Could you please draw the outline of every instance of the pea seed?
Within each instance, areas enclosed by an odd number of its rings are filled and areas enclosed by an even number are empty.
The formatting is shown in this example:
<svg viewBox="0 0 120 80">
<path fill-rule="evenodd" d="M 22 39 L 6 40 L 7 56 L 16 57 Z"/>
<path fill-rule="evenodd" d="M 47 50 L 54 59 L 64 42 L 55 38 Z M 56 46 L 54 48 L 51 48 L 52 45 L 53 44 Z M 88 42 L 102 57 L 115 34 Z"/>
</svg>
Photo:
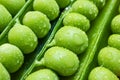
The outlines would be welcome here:
<svg viewBox="0 0 120 80">
<path fill-rule="evenodd" d="M 33 9 L 41 12 L 47 15 L 47 17 L 51 20 L 53 20 L 57 18 L 59 14 L 60 10 L 59 12 L 59 7 L 56 1 L 54 0 L 34 0 L 33 5 Z"/>
<path fill-rule="evenodd" d="M 90 72 L 88 80 L 119 80 L 117 77 L 113 72 L 106 68 L 102 67 L 97 67 L 95 68 Z"/>
<path fill-rule="evenodd" d="M 49 20 L 46 15 L 38 11 L 31 11 L 27 12 L 23 19 L 23 24 L 27 26 L 33 30 L 37 36 L 38 38 L 42 38 L 46 36 L 48 33 L 51 27 L 50 21 Z"/>
<path fill-rule="evenodd" d="M 69 13 L 68 16 L 67 14 L 63 20 L 63 24 L 66 26 L 74 26 L 79 28 L 84 31 L 87 31 L 90 27 L 90 22 L 85 16 L 78 13 Z"/>
<path fill-rule="evenodd" d="M 120 50 L 120 35 L 118 34 L 114 34 L 110 35 L 110 37 L 108 39 L 108 45 L 112 47 L 114 47 Z"/>
<path fill-rule="evenodd" d="M 106 0 L 91 0 L 89 1 L 93 1 L 94 4 L 100 9 L 101 9 L 105 6 Z"/>
<path fill-rule="evenodd" d="M 79 54 L 85 51 L 85 50 L 88 46 L 88 38 L 85 32 L 83 31 L 78 28 L 70 26 L 65 26 L 63 27 L 57 31 L 57 33 L 55 35 L 54 40 L 57 46 L 61 46 L 66 48 L 76 53 L 77 54 Z"/>
<path fill-rule="evenodd" d="M 51 70 L 49 69 L 43 69 L 36 71 L 30 74 L 25 80 L 59 80 L 58 76 Z"/>
<path fill-rule="evenodd" d="M 56 0 L 56 1 L 60 8 L 64 8 L 68 6 L 70 4 L 71 0 Z"/>
<path fill-rule="evenodd" d="M 10 75 L 4 66 L 0 63 L 0 80 L 10 80 Z"/>
<path fill-rule="evenodd" d="M 8 71 L 8 72 L 12 73 L 17 71 L 21 66 L 23 64 L 24 58 L 24 57 L 20 49 L 17 47 L 11 44 L 7 43 L 6 43 L 0 46 L 0 61 L 5 67 Z"/>
<path fill-rule="evenodd" d="M 111 29 L 113 33 L 120 34 L 120 15 L 118 15 L 114 17 L 111 23 Z"/>
<path fill-rule="evenodd" d="M 15 45 L 21 49 L 22 52 L 23 50 L 23 53 L 27 54 L 33 52 L 35 49 L 38 43 L 37 37 L 33 31 L 28 27 L 17 23 L 17 24 L 14 25 L 13 28 L 12 27 L 8 34 L 8 40 L 10 43 Z"/>
<path fill-rule="evenodd" d="M 8 24 L 10 21 L 11 19 L 12 21 L 12 16 L 4 6 L 0 4 L 0 32 L 2 32 Z"/>
<path fill-rule="evenodd" d="M 25 0 L 0 0 L 0 4 L 4 5 L 13 16 L 17 14 L 18 11 L 22 8 L 25 3 Z"/>
<path fill-rule="evenodd" d="M 79 60 L 76 54 L 67 49 L 60 47 L 54 46 L 56 47 L 52 47 L 48 49 L 45 53 L 44 57 L 43 58 L 45 66 L 55 71 L 60 75 L 65 76 L 69 76 L 75 73 L 79 66 Z"/>
<path fill-rule="evenodd" d="M 95 4 L 90 1 L 86 0 L 76 0 L 78 1 L 74 2 L 74 5 L 73 3 L 71 10 L 72 8 L 72 12 L 77 12 L 86 16 L 89 20 L 93 20 L 97 17 L 98 13 L 98 9 Z"/>
<path fill-rule="evenodd" d="M 118 49 L 111 47 L 106 47 L 102 49 L 101 49 L 98 55 L 98 61 L 99 65 L 100 65 L 109 69 L 113 72 L 118 76 L 120 76 L 120 66 L 119 68 L 120 64 L 120 51 Z"/>
</svg>

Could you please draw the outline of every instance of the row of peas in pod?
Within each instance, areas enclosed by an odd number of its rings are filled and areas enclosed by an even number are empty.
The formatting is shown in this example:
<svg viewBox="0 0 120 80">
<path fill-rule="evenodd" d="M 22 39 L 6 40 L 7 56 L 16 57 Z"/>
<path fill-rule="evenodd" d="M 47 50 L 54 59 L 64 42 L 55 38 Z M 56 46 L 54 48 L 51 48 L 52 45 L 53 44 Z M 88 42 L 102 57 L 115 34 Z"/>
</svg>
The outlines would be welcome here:
<svg viewBox="0 0 120 80">
<path fill-rule="evenodd" d="M 89 46 L 88 42 L 88 37 L 90 38 L 89 33 L 87 37 L 87 35 L 85 32 L 89 31 L 90 25 L 90 21 L 94 21 L 95 20 L 98 14 L 98 8 L 101 9 L 105 4 L 105 0 L 101 1 L 102 0 L 95 0 L 91 1 L 87 0 L 77 0 L 76 2 L 68 0 L 65 0 L 64 5 L 63 4 L 60 0 L 56 0 L 58 4 L 61 8 L 62 9 L 67 6 L 70 2 L 74 4 L 72 5 L 70 5 L 67 9 L 66 7 L 65 13 L 62 14 L 56 24 L 54 29 L 53 29 L 52 33 L 45 44 L 40 52 L 34 60 L 33 64 L 26 70 L 25 74 L 21 74 L 23 75 L 22 78 L 16 79 L 19 80 L 39 80 L 43 79 L 58 80 L 62 78 L 57 76 L 69 76 L 73 75 L 77 72 L 79 73 L 79 68 L 81 68 L 80 64 L 83 62 L 80 62 L 78 58 L 78 54 L 83 55 L 81 54 L 88 50 Z M 9 33 L 13 31 L 13 34 L 16 35 L 18 35 L 14 33 L 14 31 L 16 31 L 15 27 L 20 26 L 20 29 L 22 25 L 23 26 L 30 29 L 26 32 L 32 31 L 34 35 L 40 39 L 44 37 L 38 37 L 39 36 L 36 30 L 38 30 L 39 29 L 35 29 L 30 25 L 37 26 L 38 26 L 36 22 L 36 25 L 32 25 L 32 20 L 29 19 L 33 19 L 32 15 L 38 15 L 37 13 L 40 12 L 42 12 L 42 14 L 46 14 L 47 18 L 49 18 L 50 21 L 52 21 L 55 19 L 51 19 L 55 17 L 56 13 L 60 14 L 59 13 L 59 11 L 57 12 L 56 11 L 54 12 L 55 8 L 54 10 L 51 6 L 50 8 L 50 3 L 55 3 L 55 0 L 50 0 L 49 4 L 44 0 L 28 0 L 28 2 L 32 2 L 33 1 L 32 8 L 33 6 L 33 10 L 37 10 L 36 13 L 31 13 L 35 11 L 30 11 L 26 13 L 25 14 L 22 19 L 21 23 L 17 22 L 9 32 L 8 35 L 8 40 L 10 43 L 9 38 Z M 31 70 L 36 66 L 41 70 L 36 71 L 31 74 Z M 27 48 L 22 46 L 23 50 L 28 51 L 29 51 L 29 49 L 25 49 Z M 44 70 L 39 68 L 41 66 L 45 66 Z M 15 76 L 14 75 L 11 79 L 16 80 Z M 11 40 L 12 44 L 18 42 L 14 42 L 14 40 Z M 29 41 L 31 39 L 26 40 L 27 38 L 25 37 L 25 41 Z M 55 14 L 53 17 L 50 16 L 50 14 L 53 15 L 53 13 Z M 30 45 L 28 46 L 34 45 L 29 43 L 27 46 Z M 80 79 L 76 78 L 72 80 L 78 80 Z M 52 12 L 48 9 L 51 8 L 52 8 Z M 63 80 L 70 80 L 69 78 L 67 79 L 66 78 Z M 33 49 L 32 47 L 30 50 L 34 50 L 36 47 Z M 29 52 L 26 53 L 27 54 L 33 52 L 33 51 Z M 40 6 L 35 6 L 35 4 L 37 4 Z M 75 16 L 79 17 L 77 20 Z M 81 74 L 78 74 L 78 78 L 80 76 Z M 117 3 L 117 1 L 115 0 L 114 3 Z M 36 18 L 33 22 L 33 24 L 36 20 Z M 20 31 L 23 31 L 27 29 L 24 29 Z M 11 35 L 13 39 L 15 37 Z M 49 7 L 45 8 L 47 5 Z M 61 27 L 59 30 L 57 29 L 60 27 Z M 20 48 L 21 52 L 25 53 L 21 50 Z M 79 21 L 80 22 L 75 22 L 75 21 Z M 22 40 L 21 43 L 19 43 L 21 46 Z M 5 32 L 7 31 L 3 31 L 3 33 Z M 90 40 L 89 42 L 91 42 L 91 38 Z M 101 6 L 101 7 L 99 6 L 100 4 Z M 43 10 L 44 8 L 46 9 L 44 10 Z M 56 16 L 57 18 L 58 16 L 58 15 Z M 6 45 L 9 46 L 9 44 Z M 48 76 L 49 78 L 49 79 L 47 78 Z M 113 1 L 108 1 L 111 2 Z M 65 6 L 63 7 L 60 6 Z M 70 17 L 73 16 L 75 17 Z M 68 21 L 70 20 L 71 22 Z M 84 27 L 82 26 L 85 25 Z M 101 3 L 102 1 L 102 5 Z M 80 7 L 79 5 L 80 3 Z M 89 3 L 89 7 L 88 5 Z M 86 24 L 87 22 L 87 26 Z M 1 39 L 1 35 L 0 37 Z"/>
<path fill-rule="evenodd" d="M 90 26 L 90 21 L 94 20 L 97 17 L 98 13 L 98 9 L 96 5 L 91 1 L 87 0 L 76 0 L 72 5 L 68 14 L 66 14 L 62 21 L 62 24 L 61 28 L 57 30 L 54 36 L 54 37 L 51 42 L 47 45 L 48 47 L 44 52 L 44 54 L 40 61 L 36 60 L 35 62 L 37 67 L 43 66 L 45 68 L 41 69 L 37 69 L 39 70 L 33 72 L 25 78 L 27 79 L 25 80 L 33 80 L 46 79 L 49 77 L 50 80 L 58 80 L 62 79 L 60 77 L 62 76 L 68 77 L 72 75 L 77 71 L 80 66 L 79 67 L 80 62 L 78 56 L 76 55 L 82 55 L 88 46 L 88 38 L 86 32 L 89 30 Z M 50 71 L 52 70 L 52 74 Z M 51 73 L 51 75 L 49 74 Z M 57 76 L 61 76 L 59 77 Z M 66 80 L 66 78 L 64 79 Z M 103 3 L 104 5 L 104 2 Z"/>
<path fill-rule="evenodd" d="M 107 41 L 107 46 L 103 47 L 99 52 L 97 57 L 98 65 L 100 65 L 96 67 L 90 72 L 88 80 L 119 80 L 120 74 L 120 67 L 119 69 L 120 63 L 120 15 L 119 13 L 120 7 L 119 7 L 117 15 L 113 17 L 113 20 L 112 18 L 110 26 L 109 28 L 111 29 L 111 33 L 108 38 Z"/>
<path fill-rule="evenodd" d="M 24 60 L 23 55 L 21 51 L 18 47 L 14 46 L 15 45 L 5 43 L 4 45 L 0 45 L 0 80 L 10 80 L 10 73 L 12 73 L 18 70 L 21 66 Z M 25 0 L 17 0 L 19 1 L 11 0 L 12 1 L 1 0 L 0 3 L 0 33 L 2 33 L 2 32 L 10 22 L 18 11 L 20 10 L 25 3 Z M 1 41 L 0 40 L 0 44 L 4 44 L 2 43 L 7 42 L 6 36 L 5 39 Z M 16 4 L 19 4 L 17 7 Z"/>
<path fill-rule="evenodd" d="M 24 62 L 24 59 L 26 55 L 24 54 L 29 54 L 33 52 L 37 48 L 39 39 L 46 37 L 51 28 L 51 24 L 50 21 L 52 21 L 56 19 L 59 16 L 60 10 L 61 7 L 62 9 L 70 3 L 70 1 L 65 4 L 64 6 L 60 7 L 59 6 L 61 3 L 58 5 L 56 1 L 54 0 L 49 0 L 49 2 L 42 0 L 27 0 L 29 1 L 22 0 L 16 1 L 14 0 L 10 1 L 12 0 L 7 1 L 1 0 L 0 3 L 1 18 L 0 27 L 1 34 L 0 35 L 0 40 L 2 41 L 0 47 L 0 64 L 1 72 L 0 80 L 11 80 L 11 78 L 10 73 L 14 73 L 19 70 L 22 66 Z M 32 4 L 33 9 L 30 11 L 26 12 L 27 7 Z M 5 42 L 3 38 L 7 38 Z M 49 4 L 53 4 L 54 5 L 49 5 Z M 24 17 L 21 19 L 19 18 Z M 3 72 L 2 70 L 3 68 Z M 14 80 L 14 76 L 13 79 Z M 24 13 L 25 12 L 27 13 Z M 40 43 L 41 45 L 41 42 Z"/>
</svg>

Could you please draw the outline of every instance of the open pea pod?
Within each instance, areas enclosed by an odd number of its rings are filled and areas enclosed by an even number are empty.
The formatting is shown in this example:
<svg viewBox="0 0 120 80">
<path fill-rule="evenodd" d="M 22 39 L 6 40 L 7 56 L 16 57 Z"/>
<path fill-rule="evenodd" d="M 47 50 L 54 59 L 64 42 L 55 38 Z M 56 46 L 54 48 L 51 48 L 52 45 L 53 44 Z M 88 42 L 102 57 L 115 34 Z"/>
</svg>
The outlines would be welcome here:
<svg viewBox="0 0 120 80">
<path fill-rule="evenodd" d="M 13 26 L 15 23 L 21 23 L 23 17 L 26 13 L 27 12 L 31 10 L 32 10 L 32 5 L 34 0 L 27 0 L 25 4 L 20 10 L 13 18 L 6 27 L 0 35 L 0 45 L 4 43 L 7 43 L 8 42 L 7 37 L 7 35 L 9 31 Z M 19 80 L 19 77 L 17 76 L 21 76 L 24 72 L 25 71 L 26 71 L 33 61 L 38 53 L 39 53 L 40 49 L 41 49 L 45 42 L 48 38 L 49 35 L 44 38 L 40 40 L 39 39 L 40 44 L 38 44 L 38 46 L 35 51 L 28 55 L 25 55 L 24 53 L 24 59 L 25 57 L 24 64 L 23 65 L 19 71 L 15 73 L 11 73 L 11 76 L 12 80 Z M 56 23 L 56 20 L 55 22 L 51 22 L 51 23 L 54 27 L 54 23 Z M 50 34 L 52 30 L 48 33 Z M 20 72 L 20 74 L 17 73 Z"/>
<path fill-rule="evenodd" d="M 21 9 L 14 17 L 9 23 L 6 27 L 2 32 L 0 35 L 0 42 L 1 40 L 0 44 L 4 43 L 4 39 L 7 40 L 5 38 L 9 31 L 18 20 L 19 22 L 19 18 L 23 15 L 23 13 L 27 11 L 29 6 L 30 6 L 33 1 L 34 0 L 27 0 L 27 1 L 23 7 Z M 5 42 L 7 42 L 6 40 Z"/>
<path fill-rule="evenodd" d="M 75 0 L 71 1 L 71 4 L 63 11 L 57 21 L 57 18 L 56 20 L 51 22 L 52 28 L 48 34 L 45 38 L 39 40 L 39 42 L 40 42 L 42 43 L 38 44 L 38 46 L 35 51 L 28 55 L 25 55 L 25 59 L 24 63 L 20 69 L 15 73 L 11 74 L 12 78 L 12 80 L 25 80 L 25 79 L 34 69 L 36 65 L 36 61 L 39 61 L 42 57 L 44 53 L 48 47 L 48 45 L 52 40 L 56 32 L 62 25 L 62 21 L 65 16 L 70 12 L 70 8 L 72 4 Z M 25 10 L 22 15 L 23 15 L 27 12 Z M 32 1 L 35 1 L 33 0 L 31 0 L 31 2 L 32 3 Z M 22 19 L 21 16 L 20 19 Z M 31 6 L 28 6 L 28 8 L 29 7 Z M 29 4 L 30 5 L 32 5 L 30 4 Z"/>
<path fill-rule="evenodd" d="M 97 66 L 97 54 L 99 50 L 103 47 L 107 45 L 107 41 L 108 37 L 109 36 L 111 32 L 110 31 L 110 23 L 112 19 L 116 14 L 118 10 L 118 6 L 120 2 L 119 0 L 111 0 L 107 1 L 107 2 L 105 6 L 96 19 L 92 22 L 91 27 L 91 29 L 87 32 L 89 40 L 89 45 L 86 51 L 85 51 L 84 55 L 80 55 L 79 57 L 81 62 L 80 65 L 79 69 L 78 70 L 75 75 L 72 76 L 68 78 L 67 76 L 67 78 L 63 78 L 63 80 L 87 80 L 87 78 L 89 74 L 89 73 L 93 67 Z"/>
<path fill-rule="evenodd" d="M 95 56 L 97 52 L 101 47 L 105 46 L 107 42 L 106 43 L 109 33 L 110 35 L 110 22 L 111 20 L 114 16 L 117 10 L 118 5 L 120 1 L 118 0 L 109 0 L 106 5 L 104 9 L 102 10 L 98 16 L 92 23 L 91 29 L 87 32 L 89 39 L 89 46 L 85 53 L 79 57 L 81 62 L 79 70 L 77 71 L 75 75 L 71 76 L 72 77 L 63 78 L 63 80 L 86 80 L 90 70 L 95 66 L 97 65 L 96 57 Z M 59 28 L 61 27 L 63 18 L 69 13 L 69 11 L 71 4 L 70 6 L 65 9 L 65 10 L 61 15 L 58 20 L 58 21 L 53 22 L 52 26 L 54 27 L 53 30 L 51 30 L 48 36 L 43 40 L 40 41 L 43 41 L 43 44 L 38 46 L 38 47 L 33 54 L 26 55 L 25 57 L 25 61 L 23 65 L 19 71 L 13 74 L 11 74 L 12 76 L 12 80 L 25 80 L 25 79 L 33 70 L 36 65 L 36 60 L 40 60 L 42 57 L 44 53 L 48 47 L 47 45 L 50 43 L 54 36 L 54 35 Z M 19 16 L 19 17 L 16 15 L 15 19 L 13 19 L 13 22 L 8 25 L 12 25 L 16 22 L 14 21 L 21 16 L 26 11 L 20 11 Z M 11 27 L 7 27 L 9 28 L 4 30 L 2 36 L 1 34 L 0 39 L 4 37 L 6 33 L 4 33 L 4 32 L 8 32 Z M 28 0 L 26 4 L 26 7 L 22 10 L 27 9 L 25 8 L 29 6 L 27 5 L 33 4 L 31 3 L 35 0 Z M 73 2 L 76 0 L 73 0 L 72 4 Z"/>
</svg>

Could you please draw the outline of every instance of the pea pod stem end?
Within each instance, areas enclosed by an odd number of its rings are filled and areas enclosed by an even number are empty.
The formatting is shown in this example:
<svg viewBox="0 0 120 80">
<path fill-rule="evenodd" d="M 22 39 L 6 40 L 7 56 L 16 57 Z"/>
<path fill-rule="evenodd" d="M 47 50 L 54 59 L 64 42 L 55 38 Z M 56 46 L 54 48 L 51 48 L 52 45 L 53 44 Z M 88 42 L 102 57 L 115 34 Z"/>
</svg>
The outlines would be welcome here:
<svg viewBox="0 0 120 80">
<path fill-rule="evenodd" d="M 44 66 L 44 59 L 43 57 L 40 61 L 36 60 L 35 63 L 35 67 L 40 67 Z"/>
<path fill-rule="evenodd" d="M 56 45 L 56 41 L 53 39 L 48 45 L 47 43 L 47 48 L 51 47 Z"/>
</svg>

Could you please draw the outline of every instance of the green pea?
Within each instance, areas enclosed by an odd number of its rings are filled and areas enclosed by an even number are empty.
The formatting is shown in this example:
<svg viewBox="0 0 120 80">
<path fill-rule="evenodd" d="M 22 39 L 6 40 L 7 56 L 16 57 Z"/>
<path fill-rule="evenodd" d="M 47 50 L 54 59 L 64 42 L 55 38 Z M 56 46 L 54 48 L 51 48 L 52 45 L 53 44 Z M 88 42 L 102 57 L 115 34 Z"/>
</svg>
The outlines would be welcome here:
<svg viewBox="0 0 120 80">
<path fill-rule="evenodd" d="M 118 34 L 113 34 L 109 36 L 108 41 L 108 45 L 112 47 L 114 47 L 120 50 L 120 35 Z"/>
<path fill-rule="evenodd" d="M 120 34 L 120 15 L 118 15 L 114 17 L 111 23 L 111 29 L 113 33 Z"/>
<path fill-rule="evenodd" d="M 105 6 L 106 0 L 91 0 L 89 1 L 93 1 L 94 4 L 100 9 L 101 9 Z"/>
<path fill-rule="evenodd" d="M 90 1 L 86 0 L 76 0 L 78 1 L 74 2 L 71 9 L 72 9 L 72 12 L 77 12 L 86 16 L 89 20 L 93 20 L 97 17 L 98 13 L 98 9 L 95 4 Z"/>
<path fill-rule="evenodd" d="M 25 80 L 59 80 L 58 75 L 57 77 L 56 73 L 49 69 L 42 69 L 37 71 L 36 71 L 30 74 Z"/>
<path fill-rule="evenodd" d="M 12 73 L 17 71 L 21 66 L 23 64 L 24 58 L 24 57 L 20 49 L 17 47 L 11 44 L 7 43 L 6 43 L 0 46 L 0 61 L 5 67 L 8 71 L 8 72 Z"/>
<path fill-rule="evenodd" d="M 59 11 L 59 7 L 56 1 L 54 0 L 34 0 L 33 5 L 33 9 L 41 12 L 47 15 L 47 17 L 51 20 L 53 20 L 57 18 L 59 14 L 60 10 Z"/>
<path fill-rule="evenodd" d="M 35 49 L 38 43 L 37 37 L 33 31 L 28 27 L 17 23 L 17 24 L 14 25 L 13 28 L 12 27 L 8 34 L 8 40 L 10 43 L 15 45 L 20 48 L 23 52 L 23 53 L 27 54 L 33 52 Z"/>
<path fill-rule="evenodd" d="M 33 30 L 37 36 L 38 38 L 42 38 L 46 36 L 48 33 L 51 27 L 50 21 L 49 20 L 46 15 L 38 11 L 30 11 L 26 13 L 23 19 L 23 24 L 27 26 Z"/>
<path fill-rule="evenodd" d="M 114 72 L 117 76 L 120 76 L 120 51 L 118 49 L 111 47 L 106 47 L 102 49 L 101 49 L 98 55 L 98 61 L 99 65 L 100 65 L 109 69 Z"/>
<path fill-rule="evenodd" d="M 76 27 L 69 26 L 65 26 L 63 27 L 57 31 L 57 34 L 56 32 L 55 36 L 53 40 L 55 43 L 55 45 L 64 47 L 76 53 L 77 54 L 79 54 L 85 51 L 88 46 L 88 38 L 85 32 Z"/>
<path fill-rule="evenodd" d="M 4 66 L 0 63 L 0 80 L 10 80 L 10 75 Z"/>
<path fill-rule="evenodd" d="M 91 71 L 89 75 L 88 80 L 119 80 L 115 74 L 113 72 L 106 68 L 102 67 L 97 67 L 95 68 Z"/>
<path fill-rule="evenodd" d="M 0 0 L 0 4 L 4 5 L 13 16 L 17 14 L 18 11 L 22 8 L 25 3 L 25 0 Z"/>
<path fill-rule="evenodd" d="M 45 53 L 45 54 L 42 60 L 43 61 L 45 66 L 55 71 L 60 75 L 65 76 L 69 76 L 75 73 L 79 66 L 79 60 L 76 54 L 69 50 L 64 48 L 55 46 L 56 47 L 52 47 L 48 49 Z"/>
<path fill-rule="evenodd" d="M 11 19 L 12 21 L 12 16 L 11 15 L 8 11 L 4 6 L 0 4 L 0 32 L 2 32 L 8 24 L 10 21 Z"/>
<path fill-rule="evenodd" d="M 68 6 L 70 4 L 71 0 L 56 0 L 56 1 L 60 8 L 64 8 Z"/>
<path fill-rule="evenodd" d="M 79 28 L 84 31 L 87 31 L 90 27 L 90 22 L 84 15 L 77 13 L 69 13 L 68 16 L 67 14 L 63 20 L 63 24 L 66 26 L 74 26 Z"/>
</svg>

